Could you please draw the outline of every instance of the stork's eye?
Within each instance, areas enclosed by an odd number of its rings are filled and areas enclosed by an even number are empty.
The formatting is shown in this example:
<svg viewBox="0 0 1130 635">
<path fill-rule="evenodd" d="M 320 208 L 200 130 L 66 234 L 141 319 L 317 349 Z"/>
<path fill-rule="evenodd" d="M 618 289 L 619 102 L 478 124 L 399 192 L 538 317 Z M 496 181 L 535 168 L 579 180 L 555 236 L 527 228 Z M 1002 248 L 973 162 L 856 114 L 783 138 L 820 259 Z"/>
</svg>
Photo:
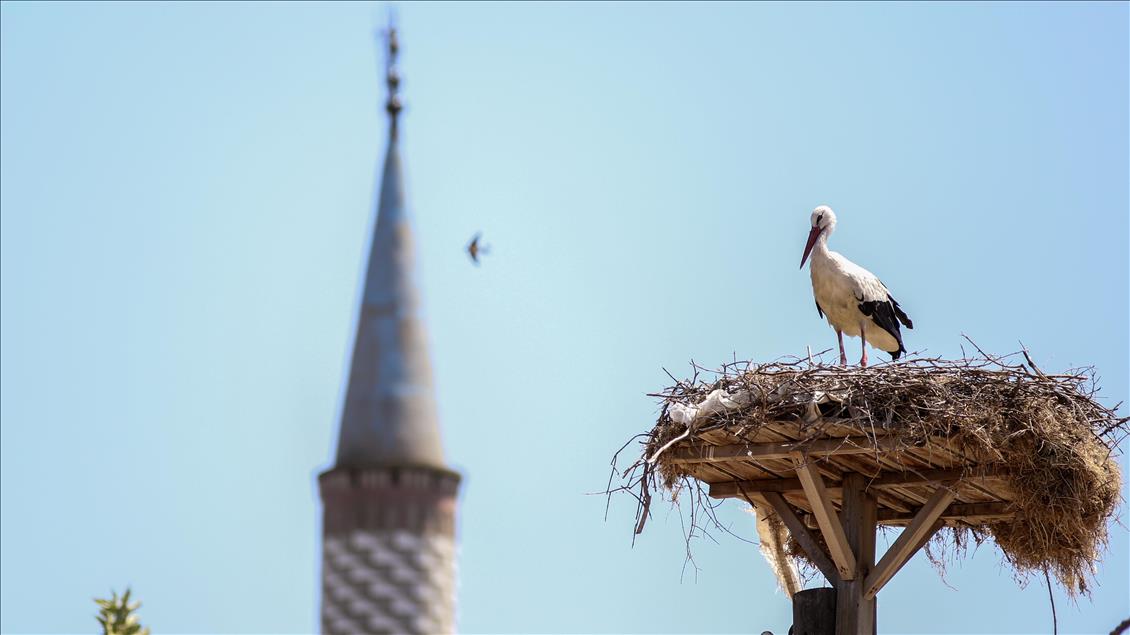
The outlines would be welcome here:
<svg viewBox="0 0 1130 635">
<path fill-rule="evenodd" d="M 822 220 L 824 214 L 820 214 L 819 216 L 818 214 L 816 221 L 818 225 Z"/>
</svg>

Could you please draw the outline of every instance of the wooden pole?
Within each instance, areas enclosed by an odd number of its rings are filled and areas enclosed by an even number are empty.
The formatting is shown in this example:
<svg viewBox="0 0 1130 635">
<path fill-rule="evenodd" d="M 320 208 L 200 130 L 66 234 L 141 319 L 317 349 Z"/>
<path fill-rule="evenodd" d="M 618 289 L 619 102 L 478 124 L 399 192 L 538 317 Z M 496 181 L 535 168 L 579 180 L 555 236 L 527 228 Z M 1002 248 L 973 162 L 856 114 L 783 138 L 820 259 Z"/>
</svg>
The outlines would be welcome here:
<svg viewBox="0 0 1130 635">
<path fill-rule="evenodd" d="M 866 478 L 857 472 L 844 474 L 842 505 L 840 516 L 845 536 L 855 557 L 853 575 L 836 583 L 837 595 L 837 612 L 836 635 L 873 635 L 876 631 L 876 603 L 873 596 L 869 599 L 865 595 L 864 580 L 873 568 L 875 559 L 875 537 L 877 521 L 877 504 L 874 497 L 865 493 Z"/>
<path fill-rule="evenodd" d="M 793 635 L 834 635 L 836 623 L 836 601 L 837 591 L 833 588 L 819 588 L 807 589 L 796 593 L 793 597 L 793 624 L 789 632 Z"/>
</svg>

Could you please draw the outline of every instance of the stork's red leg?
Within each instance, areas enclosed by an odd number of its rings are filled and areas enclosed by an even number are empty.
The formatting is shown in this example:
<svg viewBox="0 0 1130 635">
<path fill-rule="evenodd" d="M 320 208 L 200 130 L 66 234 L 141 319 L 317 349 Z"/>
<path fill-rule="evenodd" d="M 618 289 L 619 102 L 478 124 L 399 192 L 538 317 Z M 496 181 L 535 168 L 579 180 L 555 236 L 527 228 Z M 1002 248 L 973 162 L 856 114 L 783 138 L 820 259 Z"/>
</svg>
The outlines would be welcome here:
<svg viewBox="0 0 1130 635">
<path fill-rule="evenodd" d="M 867 367 L 867 354 L 866 345 L 865 330 L 865 326 L 862 322 L 860 325 L 861 335 L 860 333 L 861 340 L 861 344 L 862 354 L 860 362 L 860 367 Z"/>
<path fill-rule="evenodd" d="M 847 366 L 847 360 L 843 342 L 843 337 L 842 332 L 838 328 L 836 331 L 838 341 L 840 356 L 840 366 Z"/>
</svg>

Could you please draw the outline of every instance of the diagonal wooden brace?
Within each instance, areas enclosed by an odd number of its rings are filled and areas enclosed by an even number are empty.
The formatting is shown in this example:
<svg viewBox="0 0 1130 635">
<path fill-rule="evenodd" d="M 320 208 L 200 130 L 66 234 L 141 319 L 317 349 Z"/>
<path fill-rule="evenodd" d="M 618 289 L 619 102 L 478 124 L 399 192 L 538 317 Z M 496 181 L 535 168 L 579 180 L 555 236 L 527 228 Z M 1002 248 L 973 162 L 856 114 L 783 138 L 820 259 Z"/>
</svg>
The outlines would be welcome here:
<svg viewBox="0 0 1130 635">
<path fill-rule="evenodd" d="M 843 527 L 820 475 L 803 452 L 790 452 L 797 474 L 821 531 L 829 548 L 830 553 L 842 580 L 851 580 L 855 578 L 856 570 L 855 556 L 847 540 Z"/>
<path fill-rule="evenodd" d="M 866 578 L 864 584 L 864 595 L 867 600 L 873 598 L 904 564 L 928 541 L 929 537 L 941 527 L 940 517 L 956 495 L 954 489 L 947 484 L 943 484 L 935 492 L 915 516 L 911 523 L 891 546 L 876 566 Z"/>
<path fill-rule="evenodd" d="M 760 495 L 774 510 L 788 529 L 791 535 L 804 550 L 809 559 L 829 581 L 834 587 L 840 580 L 840 576 L 835 564 L 831 560 L 810 531 L 803 523 L 792 508 L 778 492 L 766 492 Z"/>
</svg>

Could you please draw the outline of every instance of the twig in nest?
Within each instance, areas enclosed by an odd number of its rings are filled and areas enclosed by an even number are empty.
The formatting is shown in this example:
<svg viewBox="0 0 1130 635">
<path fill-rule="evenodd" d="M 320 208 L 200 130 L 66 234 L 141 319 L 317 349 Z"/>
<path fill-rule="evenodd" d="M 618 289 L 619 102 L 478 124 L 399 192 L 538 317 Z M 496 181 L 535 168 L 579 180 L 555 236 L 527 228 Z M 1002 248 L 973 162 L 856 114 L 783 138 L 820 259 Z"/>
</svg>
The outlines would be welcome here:
<svg viewBox="0 0 1130 635">
<path fill-rule="evenodd" d="M 1047 585 L 1053 620 L 1053 635 L 1058 635 L 1058 623 L 1056 613 L 1054 598 L 1051 585 L 1050 577 L 1046 566 L 1044 569 L 1044 575 Z"/>
<path fill-rule="evenodd" d="M 646 462 L 650 465 L 654 464 L 665 451 L 675 444 L 687 438 L 692 432 L 692 428 L 688 427 L 683 433 L 669 441 L 652 455 Z"/>
<path fill-rule="evenodd" d="M 1030 367 L 1035 371 L 1038 376 L 1044 377 L 1046 376 L 1044 372 L 1034 363 L 1030 356 L 1027 347 L 1026 349 L 1021 341 L 1021 350 L 1024 357 Z"/>
<path fill-rule="evenodd" d="M 652 497 L 647 483 L 651 466 L 645 464 L 643 468 L 644 474 L 641 480 L 641 505 L 639 519 L 634 534 L 638 535 L 642 532 L 650 511 L 650 506 Z"/>
<path fill-rule="evenodd" d="M 970 338 L 964 333 L 961 333 L 962 337 L 967 340 L 970 344 L 974 346 L 977 350 L 984 358 L 993 362 L 1002 367 L 1008 367 L 1000 360 L 991 356 L 982 349 Z"/>
</svg>

